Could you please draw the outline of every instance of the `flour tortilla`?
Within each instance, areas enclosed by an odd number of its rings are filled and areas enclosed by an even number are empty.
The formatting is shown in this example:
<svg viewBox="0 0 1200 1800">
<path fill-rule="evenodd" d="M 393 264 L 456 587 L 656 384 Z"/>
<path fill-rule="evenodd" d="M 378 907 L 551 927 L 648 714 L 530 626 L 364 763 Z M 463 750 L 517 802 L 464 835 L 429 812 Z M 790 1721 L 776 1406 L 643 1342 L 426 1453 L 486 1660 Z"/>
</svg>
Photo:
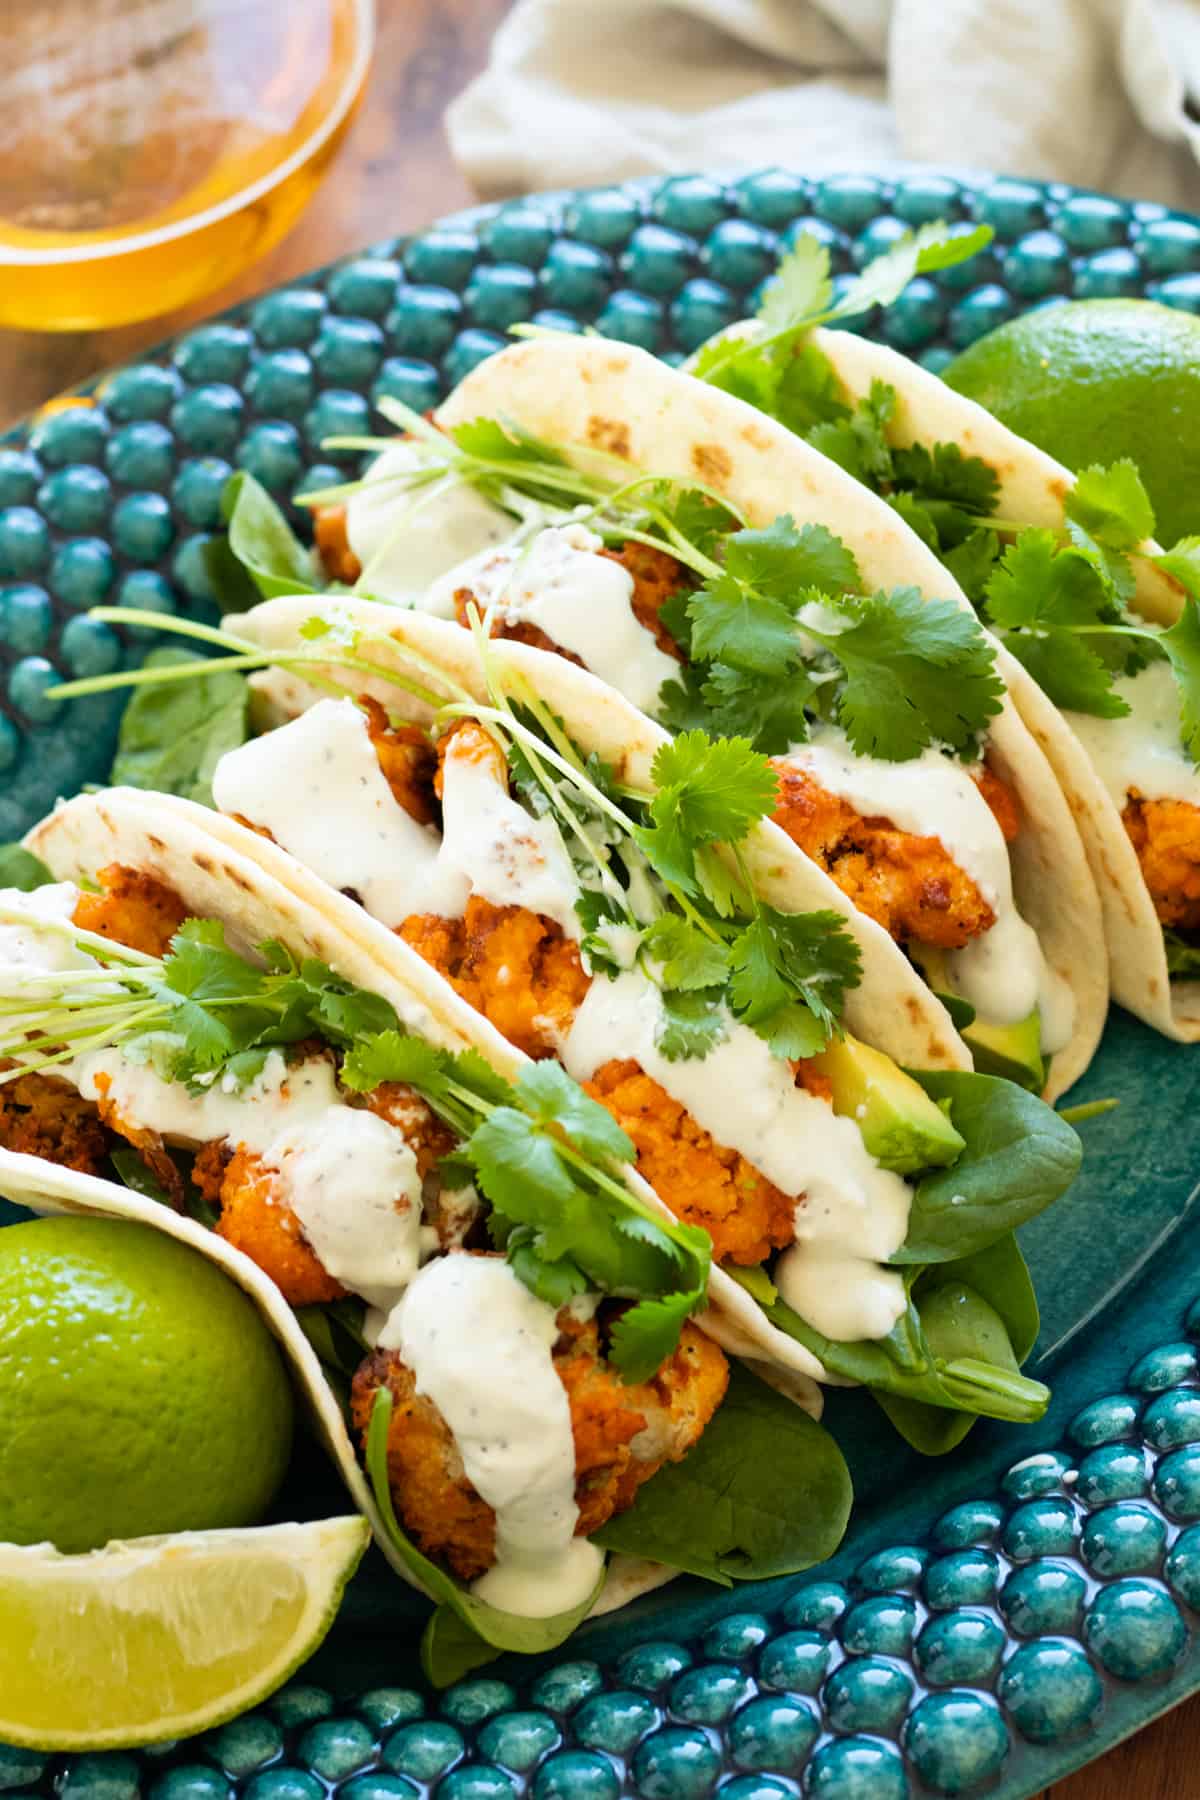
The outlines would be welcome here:
<svg viewBox="0 0 1200 1800">
<path fill-rule="evenodd" d="M 561 336 L 525 340 L 484 361 L 454 390 L 437 414 L 447 427 L 482 417 L 504 419 L 559 447 L 577 463 L 612 475 L 615 458 L 642 471 L 702 484 L 731 500 L 754 526 L 765 526 L 780 514 L 825 525 L 854 551 L 867 588 L 907 585 L 974 609 L 939 561 L 889 506 L 793 434 L 734 397 L 673 369 L 641 350 L 599 339 Z M 1071 1043 L 1054 1057 L 1045 1098 L 1055 1100 L 1085 1071 L 1100 1040 L 1109 996 L 1101 905 L 1078 831 L 1051 764 L 1014 705 L 1015 689 L 989 727 L 989 750 L 998 774 L 1014 788 L 1021 805 L 1023 828 L 1012 850 L 1014 889 L 1022 913 L 1037 932 L 1049 965 L 1070 983 L 1077 1016 Z M 926 1000 L 922 1016 L 944 1033 L 952 1030 L 943 1012 L 931 1014 L 929 990 L 888 938 L 893 1010 Z M 872 988 L 865 981 L 849 1026 L 905 1063 L 932 1066 L 886 1042 Z M 833 905 L 834 884 L 818 870 L 806 905 Z M 1011 686 L 1018 665 L 997 645 L 999 672 Z M 859 1024 L 864 1008 L 874 1015 L 874 1036 Z"/>
<path fill-rule="evenodd" d="M 1200 980 L 1170 982 L 1162 929 L 1120 814 L 1078 737 L 1026 670 L 1009 652 L 1003 651 L 1001 668 L 1017 709 L 1050 764 L 1075 818 L 1102 903 L 1112 994 L 1117 1003 L 1168 1037 L 1185 1042 L 1200 1042 Z M 1064 501 L 1075 483 L 1072 472 L 916 363 L 893 350 L 847 332 L 818 330 L 811 335 L 853 401 L 866 397 L 875 379 L 891 384 L 898 399 L 886 433 L 895 446 L 955 442 L 965 455 L 982 458 L 994 471 L 999 481 L 998 516 L 1061 531 L 1065 525 Z M 1148 621 L 1168 627 L 1179 617 L 1186 593 L 1180 583 L 1146 559 L 1160 552 L 1159 544 L 1147 539 L 1133 561 L 1137 609 Z"/>
<path fill-rule="evenodd" d="M 66 802 L 28 834 L 24 843 L 59 880 L 80 880 L 115 861 L 139 869 L 174 888 L 194 915 L 221 919 L 231 945 L 244 952 L 277 937 L 297 955 L 317 957 L 349 981 L 388 999 L 407 1029 L 448 1050 L 476 1049 L 501 1073 L 514 1080 L 529 1062 L 476 1013 L 409 947 L 256 833 L 189 801 L 119 787 Z M 336 1400 L 311 1347 L 278 1289 L 250 1258 L 193 1221 L 115 1183 L 0 1148 L 0 1193 L 36 1212 L 112 1216 L 144 1222 L 189 1244 L 227 1272 L 254 1300 L 285 1353 L 352 1499 L 367 1517 L 384 1554 L 405 1582 L 420 1587 L 389 1543 Z M 817 1419 L 824 1400 L 817 1380 L 831 1384 L 820 1363 L 804 1348 L 770 1326 L 751 1297 L 719 1269 L 712 1271 L 709 1303 L 696 1322 L 732 1354 L 744 1354 L 751 1366 Z M 676 1571 L 619 1554 L 609 1558 L 609 1575 L 593 1612 L 609 1612 L 668 1580 Z M 635 1170 L 625 1171 L 630 1190 L 665 1218 L 673 1217 Z"/>
</svg>

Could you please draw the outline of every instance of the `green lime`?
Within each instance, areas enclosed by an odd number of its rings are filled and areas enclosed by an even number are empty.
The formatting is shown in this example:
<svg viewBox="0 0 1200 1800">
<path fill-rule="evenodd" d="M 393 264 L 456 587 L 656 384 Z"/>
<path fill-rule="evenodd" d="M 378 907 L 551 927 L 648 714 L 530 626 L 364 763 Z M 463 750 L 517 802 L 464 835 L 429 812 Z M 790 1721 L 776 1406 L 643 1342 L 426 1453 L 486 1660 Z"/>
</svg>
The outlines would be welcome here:
<svg viewBox="0 0 1200 1800">
<path fill-rule="evenodd" d="M 259 1703 L 309 1657 L 325 1635 L 370 1534 L 366 1519 L 356 1516 L 231 1531 L 188 1533 L 116 1544 L 86 1556 L 62 1556 L 50 1548 L 0 1545 L 0 1741 L 44 1751 L 113 1749 L 191 1736 Z"/>
<path fill-rule="evenodd" d="M 0 1228 L 0 1540 L 27 1545 L 49 1541 L 61 1551 L 81 1552 L 127 1537 L 250 1525 L 262 1517 L 286 1470 L 293 1427 L 293 1397 L 279 1348 L 249 1297 L 198 1252 L 145 1225 L 106 1219 L 52 1218 Z"/>
<path fill-rule="evenodd" d="M 1136 462 L 1156 509 L 1158 539 L 1168 546 L 1185 534 L 1200 532 L 1200 318 L 1157 303 L 1131 299 L 1102 299 L 1058 304 L 1038 309 L 997 328 L 962 353 L 944 372 L 949 385 L 985 406 L 1006 424 L 1074 470 L 1127 457 Z"/>
</svg>

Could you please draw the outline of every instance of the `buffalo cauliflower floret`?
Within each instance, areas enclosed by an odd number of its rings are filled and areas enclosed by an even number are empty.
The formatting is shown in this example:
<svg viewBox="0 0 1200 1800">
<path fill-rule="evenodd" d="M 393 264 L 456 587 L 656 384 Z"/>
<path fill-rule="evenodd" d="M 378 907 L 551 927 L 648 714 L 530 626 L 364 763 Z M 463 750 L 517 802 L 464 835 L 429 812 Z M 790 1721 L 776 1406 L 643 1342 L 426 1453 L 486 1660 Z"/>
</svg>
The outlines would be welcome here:
<svg viewBox="0 0 1200 1800">
<path fill-rule="evenodd" d="M 729 1371 L 722 1351 L 692 1325 L 685 1325 L 675 1352 L 648 1382 L 626 1385 L 604 1361 L 599 1321 L 579 1321 L 566 1307 L 558 1315 L 560 1335 L 553 1351 L 554 1365 L 568 1397 L 576 1457 L 577 1535 L 589 1535 L 632 1502 L 638 1487 L 668 1461 L 678 1461 L 699 1438 L 725 1394 Z M 352 1385 L 351 1414 L 364 1445 L 377 1392 L 386 1385 L 393 1399 L 387 1449 L 389 1484 L 398 1516 L 423 1552 L 444 1562 L 460 1578 L 469 1582 L 485 1572 L 495 1560 L 495 1513 L 470 1484 L 450 1431 L 432 1401 L 417 1392 L 414 1377 L 395 1351 L 376 1351 L 361 1364 Z"/>
</svg>

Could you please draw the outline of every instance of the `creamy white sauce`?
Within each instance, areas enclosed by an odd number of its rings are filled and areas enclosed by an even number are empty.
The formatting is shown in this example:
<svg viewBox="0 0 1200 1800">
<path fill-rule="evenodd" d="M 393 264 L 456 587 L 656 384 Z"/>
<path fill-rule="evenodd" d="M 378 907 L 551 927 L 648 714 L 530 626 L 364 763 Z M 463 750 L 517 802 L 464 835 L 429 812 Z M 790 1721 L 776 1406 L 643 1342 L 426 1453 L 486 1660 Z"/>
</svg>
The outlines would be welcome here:
<svg viewBox="0 0 1200 1800">
<path fill-rule="evenodd" d="M 414 1376 L 417 1391 L 431 1400 L 452 1434 L 468 1480 L 496 1515 L 496 1564 L 473 1584 L 473 1593 L 506 1611 L 529 1617 L 548 1617 L 582 1603 L 600 1578 L 603 1554 L 585 1538 L 576 1538 L 575 1455 L 569 1405 L 550 1354 L 558 1333 L 554 1309 L 529 1292 L 502 1259 L 455 1253 L 428 1264 L 416 1277 L 379 1335 L 379 1346 L 397 1351 Z"/>
<path fill-rule="evenodd" d="M 289 723 L 224 754 L 213 773 L 213 796 L 219 811 L 238 814 L 269 830 L 276 843 L 337 889 L 353 889 L 371 915 L 392 929 L 418 910 L 460 917 L 469 894 L 465 876 L 441 857 L 437 831 L 414 820 L 396 799 L 380 767 L 363 712 L 352 700 L 324 699 Z"/>
<path fill-rule="evenodd" d="M 469 557 L 512 536 L 515 521 L 461 478 L 449 473 L 414 486 L 414 479 L 427 464 L 420 444 L 406 439 L 383 453 L 369 468 L 366 484 L 347 502 L 346 525 L 348 543 L 363 568 L 356 587 L 364 593 L 405 605 L 420 606 L 429 587 L 437 578 Z"/>
<path fill-rule="evenodd" d="M 792 749 L 785 760 L 809 773 L 822 787 L 846 800 L 863 817 L 885 817 L 900 831 L 937 838 L 958 867 L 972 879 L 996 916 L 993 926 L 945 958 L 952 986 L 986 1022 L 1003 1025 L 1019 1023 L 1037 1007 L 1042 1010 L 1043 1048 L 1047 1054 L 1063 1047 L 1073 1030 L 1074 1005 L 1070 990 L 1045 961 L 1037 935 L 1019 914 L 1013 895 L 1011 860 L 1001 828 L 967 767 L 933 746 L 909 761 L 895 762 L 852 754 L 840 731 L 818 731 L 811 742 Z"/>
<path fill-rule="evenodd" d="M 601 553 L 604 539 L 580 523 L 543 529 L 526 544 L 484 553 L 442 579 L 428 597 L 428 608 L 452 617 L 454 592 L 463 586 L 471 589 L 482 613 L 493 608 L 506 624 L 525 623 L 539 628 L 556 646 L 578 657 L 587 669 L 610 684 L 643 711 L 655 712 L 662 683 L 679 677 L 679 663 L 659 648 L 654 634 L 638 620 L 633 609 L 634 579 L 626 569 Z"/>
<path fill-rule="evenodd" d="M 279 1171 L 281 1195 L 296 1214 L 310 1247 L 327 1273 L 376 1306 L 392 1305 L 417 1270 L 421 1227 L 421 1185 L 413 1151 L 397 1128 L 368 1111 L 348 1107 L 341 1098 L 333 1065 L 322 1058 L 289 1067 L 280 1051 L 271 1052 L 259 1077 L 240 1089 L 225 1075 L 197 1094 L 184 1083 L 165 1080 L 148 1065 L 130 1061 L 118 1048 L 82 1053 L 64 1073 L 86 1099 L 96 1101 L 104 1094 L 127 1122 L 159 1133 L 168 1142 L 196 1146 L 219 1139 L 260 1155 L 266 1167 Z"/>
<path fill-rule="evenodd" d="M 213 793 L 218 808 L 266 827 L 278 844 L 333 887 L 355 892 L 367 912 L 391 929 L 419 911 L 460 918 L 472 892 L 499 906 L 523 906 L 557 921 L 570 937 L 580 935 L 575 903 L 580 885 L 554 818 L 534 819 L 495 778 L 489 762 L 469 755 L 461 738 L 451 740 L 444 763 L 443 808 L 444 835 L 415 821 L 396 799 L 380 767 L 363 712 L 350 700 L 323 700 L 287 724 L 224 755 L 213 776 Z"/>
<path fill-rule="evenodd" d="M 442 801 L 444 836 L 438 862 L 461 877 L 471 892 L 496 905 L 523 907 L 556 921 L 569 938 L 579 937 L 579 921 L 574 906 L 581 887 L 555 819 L 548 814 L 536 820 L 496 780 L 489 760 L 470 754 L 468 738 L 461 734 L 450 740 L 444 761 Z"/>
<path fill-rule="evenodd" d="M 592 983 L 568 1033 L 563 1060 L 572 1076 L 583 1082 L 611 1057 L 633 1058 L 722 1146 L 736 1149 L 784 1193 L 798 1196 L 794 1246 L 783 1253 L 773 1277 L 789 1303 L 824 1335 L 845 1341 L 886 1335 L 905 1308 L 903 1285 L 900 1276 L 880 1266 L 900 1247 L 906 1236 L 911 1193 L 901 1176 L 881 1168 L 867 1150 L 855 1120 L 835 1114 L 823 1100 L 796 1087 L 792 1071 L 753 1031 L 730 1020 L 725 1038 L 702 1059 L 667 1060 L 655 1042 L 661 1019 L 661 994 L 643 974 L 635 971 Z"/>
<path fill-rule="evenodd" d="M 98 965 L 94 958 L 74 943 L 68 934 L 57 927 L 71 924 L 81 891 L 71 882 L 48 883 L 30 892 L 10 888 L 0 889 L 0 908 L 23 915 L 20 920 L 0 920 L 0 995 L 22 996 L 40 973 L 58 973 L 75 969 L 94 970 Z"/>
<path fill-rule="evenodd" d="M 1133 788 L 1145 799 L 1178 799 L 1200 806 L 1200 774 L 1183 750 L 1180 733 L 1180 700 L 1171 665 L 1155 661 L 1133 676 L 1117 678 L 1113 691 L 1130 706 L 1130 714 L 1113 720 L 1069 711 L 1064 715 L 1084 747 L 1118 811 L 1122 811 Z"/>
</svg>

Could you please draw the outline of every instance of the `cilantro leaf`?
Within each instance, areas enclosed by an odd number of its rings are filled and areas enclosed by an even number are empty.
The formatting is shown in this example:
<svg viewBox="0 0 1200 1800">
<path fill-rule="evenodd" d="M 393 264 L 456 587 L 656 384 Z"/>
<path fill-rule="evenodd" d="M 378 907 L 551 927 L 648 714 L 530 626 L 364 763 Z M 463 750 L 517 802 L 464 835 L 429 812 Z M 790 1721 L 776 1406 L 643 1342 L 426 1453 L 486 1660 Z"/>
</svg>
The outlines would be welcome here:
<svg viewBox="0 0 1200 1800">
<path fill-rule="evenodd" d="M 691 1312 L 697 1309 L 694 1292 L 681 1292 L 654 1299 L 643 1299 L 620 1315 L 610 1330 L 608 1357 L 628 1384 L 642 1382 L 650 1378 L 673 1352 L 683 1326 Z"/>
<path fill-rule="evenodd" d="M 856 984 L 861 974 L 861 953 L 840 915 L 829 910 L 787 915 L 765 905 L 731 946 L 733 973 L 729 995 L 735 1015 L 767 1041 L 775 1054 L 793 1059 L 818 1053 L 835 1027 L 846 989 Z"/>
<path fill-rule="evenodd" d="M 553 1137 L 532 1127 L 526 1115 L 514 1107 L 498 1107 L 474 1129 L 464 1148 L 474 1165 L 476 1184 L 496 1209 L 510 1220 L 537 1226 L 541 1251 L 552 1260 L 570 1254 L 574 1240 L 586 1223 L 582 1194 Z"/>
<path fill-rule="evenodd" d="M 776 378 L 770 405 L 764 408 L 797 435 L 806 436 L 818 425 L 836 423 L 849 417 L 852 410 L 845 400 L 839 380 L 828 357 L 810 338 L 804 336 L 799 343 L 791 347 Z"/>
<path fill-rule="evenodd" d="M 591 1285 L 585 1272 L 568 1256 L 552 1260 L 542 1255 L 535 1242 L 535 1235 L 529 1227 L 520 1227 L 510 1234 L 506 1248 L 506 1256 L 516 1277 L 539 1298 L 556 1309 L 588 1291 Z"/>
<path fill-rule="evenodd" d="M 824 526 L 810 522 L 798 529 L 790 515 L 784 514 L 762 529 L 744 529 L 726 538 L 726 569 L 740 582 L 753 585 L 759 592 L 788 604 L 804 589 L 815 589 L 832 596 L 861 586 L 857 562 L 847 546 Z"/>
<path fill-rule="evenodd" d="M 582 1153 L 602 1159 L 628 1160 L 634 1156 L 633 1144 L 608 1111 L 585 1093 L 556 1061 L 542 1060 L 524 1069 L 516 1085 L 517 1100 L 522 1109 L 536 1125 L 557 1127 Z"/>
<path fill-rule="evenodd" d="M 661 999 L 662 1015 L 656 1035 L 657 1048 L 668 1061 L 702 1059 L 726 1036 L 726 1015 L 719 989 L 682 992 L 664 992 Z"/>
<path fill-rule="evenodd" d="M 831 316 L 840 317 L 860 314 L 877 305 L 889 306 L 917 274 L 935 271 L 963 262 L 986 246 L 993 236 L 992 227 L 982 224 L 964 231 L 938 219 L 922 225 L 915 233 L 907 234 L 871 262 L 845 290 Z"/>
<path fill-rule="evenodd" d="M 745 735 L 763 755 L 778 755 L 807 740 L 809 733 L 807 712 L 818 691 L 805 665 L 767 675 L 735 668 L 718 661 L 700 687 L 697 715 L 705 718 L 707 731 L 716 736 Z"/>
<path fill-rule="evenodd" d="M 708 988 L 722 984 L 730 970 L 727 947 L 708 936 L 696 925 L 678 914 L 664 913 L 642 935 L 642 953 L 661 965 L 661 985 L 667 990 L 691 990 Z"/>
<path fill-rule="evenodd" d="M 566 467 L 567 459 L 555 446 L 532 435 L 511 419 L 501 418 L 478 418 L 452 427 L 449 434 L 459 449 L 482 461 L 509 463 L 538 463 Z"/>
<path fill-rule="evenodd" d="M 1000 629 L 1058 624 L 1079 626 L 1104 622 L 1112 611 L 1094 566 L 1076 551 L 1062 549 L 1053 531 L 1033 527 L 1022 532 L 1005 551 L 985 591 L 989 617 Z"/>
<path fill-rule="evenodd" d="M 841 662 L 845 678 L 837 703 L 838 719 L 857 753 L 898 760 L 914 757 L 929 743 L 940 742 L 964 750 L 1002 706 L 1004 688 L 995 670 L 994 653 L 975 617 L 954 602 L 923 598 L 916 588 L 903 587 L 869 596 L 845 596 L 838 604 L 838 612 L 850 622 L 837 631 L 823 631 L 803 619 L 804 630 Z"/>
<path fill-rule="evenodd" d="M 736 843 L 757 820 L 770 814 L 775 802 L 778 781 L 766 758 L 756 752 L 745 738 L 711 739 L 701 732 L 692 730 L 659 747 L 652 765 L 652 777 L 659 790 L 650 804 L 649 812 L 657 825 L 676 821 L 691 847 L 716 841 Z"/>
<path fill-rule="evenodd" d="M 998 533 L 984 528 L 976 528 L 960 544 L 940 551 L 941 561 L 974 605 L 982 603 L 987 584 L 995 568 L 1001 547 Z"/>
<path fill-rule="evenodd" d="M 1157 639 L 1170 660 L 1180 695 L 1180 718 L 1183 747 L 1194 763 L 1200 763 L 1200 608 L 1195 597 L 1189 593 L 1178 621 Z"/>
<path fill-rule="evenodd" d="M 994 512 L 1000 483 L 994 469 L 981 458 L 965 455 L 959 445 L 952 443 L 935 443 L 931 450 L 921 443 L 893 451 L 893 479 L 897 485 L 913 490 L 925 498 L 936 498 L 972 512 L 985 515 Z"/>
<path fill-rule="evenodd" d="M 692 655 L 705 660 L 718 660 L 766 674 L 796 661 L 798 653 L 793 606 L 748 587 L 727 572 L 712 578 L 689 596 L 686 609 L 691 628 Z"/>
<path fill-rule="evenodd" d="M 1006 637 L 1006 647 L 1023 665 L 1053 703 L 1061 709 L 1110 718 L 1124 716 L 1130 711 L 1128 704 L 1112 690 L 1113 672 L 1077 633 L 1065 630 L 1053 631 L 1013 632 Z"/>
<path fill-rule="evenodd" d="M 807 440 L 813 448 L 837 463 L 856 479 L 872 488 L 891 478 L 892 452 L 885 431 L 894 411 L 896 396 L 892 387 L 876 378 L 872 382 L 868 395 L 863 397 L 843 420 L 815 425 L 807 434 Z"/>
<path fill-rule="evenodd" d="M 1135 464 L 1124 457 L 1108 467 L 1092 466 L 1080 472 L 1064 503 L 1067 518 L 1079 524 L 1098 543 L 1120 550 L 1132 548 L 1153 534 L 1156 522 L 1153 507 Z"/>
<path fill-rule="evenodd" d="M 695 851 L 694 862 L 695 874 L 700 891 L 708 901 L 720 919 L 731 919 L 745 903 L 745 892 L 735 868 L 731 867 L 715 845 L 704 845 Z"/>
<path fill-rule="evenodd" d="M 825 316 L 833 304 L 833 290 L 830 255 L 827 247 L 813 234 L 805 232 L 798 235 L 791 249 L 781 258 L 775 274 L 767 284 L 758 314 L 759 322 L 768 334 L 789 329 Z"/>
</svg>

